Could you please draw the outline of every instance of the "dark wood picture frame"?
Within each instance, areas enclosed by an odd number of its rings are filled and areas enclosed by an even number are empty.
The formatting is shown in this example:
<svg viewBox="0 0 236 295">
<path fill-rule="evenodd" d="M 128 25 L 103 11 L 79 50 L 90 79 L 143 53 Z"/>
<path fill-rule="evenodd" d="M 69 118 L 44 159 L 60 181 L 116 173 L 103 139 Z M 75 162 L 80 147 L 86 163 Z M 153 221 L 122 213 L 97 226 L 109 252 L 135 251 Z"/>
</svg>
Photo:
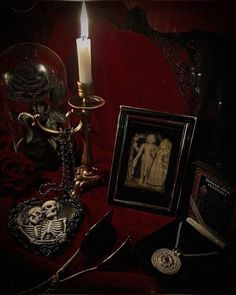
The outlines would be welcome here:
<svg viewBox="0 0 236 295">
<path fill-rule="evenodd" d="M 184 175 L 186 170 L 193 137 L 196 125 L 197 118 L 193 116 L 180 115 L 121 105 L 118 120 L 112 165 L 108 188 L 108 200 L 110 204 L 156 212 L 165 215 L 176 216 L 180 200 Z"/>
</svg>

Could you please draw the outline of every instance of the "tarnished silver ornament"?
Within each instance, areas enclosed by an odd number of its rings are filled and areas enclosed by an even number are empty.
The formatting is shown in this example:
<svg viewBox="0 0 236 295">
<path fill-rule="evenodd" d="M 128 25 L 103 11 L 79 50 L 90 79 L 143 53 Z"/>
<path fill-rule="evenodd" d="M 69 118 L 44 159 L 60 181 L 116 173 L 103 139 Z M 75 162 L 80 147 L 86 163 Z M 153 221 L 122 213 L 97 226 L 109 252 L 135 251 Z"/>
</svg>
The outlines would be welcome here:
<svg viewBox="0 0 236 295">
<path fill-rule="evenodd" d="M 10 212 L 8 223 L 8 228 L 10 232 L 23 247 L 36 254 L 40 254 L 44 256 L 51 257 L 62 249 L 74 234 L 79 226 L 83 218 L 84 210 L 81 202 L 76 199 L 68 198 L 64 198 L 47 200 L 47 201 L 32 199 L 19 204 Z"/>
</svg>

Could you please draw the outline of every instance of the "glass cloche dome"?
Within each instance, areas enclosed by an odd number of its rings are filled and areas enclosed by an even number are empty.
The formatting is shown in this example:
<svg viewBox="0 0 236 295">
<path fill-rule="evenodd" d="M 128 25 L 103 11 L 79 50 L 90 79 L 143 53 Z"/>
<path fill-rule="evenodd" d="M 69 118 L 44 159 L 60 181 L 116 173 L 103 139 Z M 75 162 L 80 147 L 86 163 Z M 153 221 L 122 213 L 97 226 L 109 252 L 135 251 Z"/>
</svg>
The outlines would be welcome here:
<svg viewBox="0 0 236 295">
<path fill-rule="evenodd" d="M 13 145 L 16 151 L 21 150 L 41 165 L 45 165 L 48 161 L 52 162 L 58 158 L 58 136 L 44 130 L 33 124 L 33 116 L 37 115 L 37 117 L 41 124 L 47 128 L 58 130 L 63 123 L 65 118 L 66 109 L 67 75 L 64 64 L 59 56 L 52 50 L 46 46 L 38 43 L 24 42 L 10 47 L 0 54 L 0 91 L 2 107 L 4 111 L 5 119 L 13 139 Z"/>
</svg>

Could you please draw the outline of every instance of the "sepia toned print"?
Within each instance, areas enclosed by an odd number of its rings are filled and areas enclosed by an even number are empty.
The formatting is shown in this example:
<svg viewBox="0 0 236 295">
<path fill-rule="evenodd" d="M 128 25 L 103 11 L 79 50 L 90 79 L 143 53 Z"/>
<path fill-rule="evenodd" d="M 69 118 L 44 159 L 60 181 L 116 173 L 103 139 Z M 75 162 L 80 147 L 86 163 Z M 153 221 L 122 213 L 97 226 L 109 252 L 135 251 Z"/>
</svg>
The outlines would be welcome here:
<svg viewBox="0 0 236 295">
<path fill-rule="evenodd" d="M 168 170 L 170 154 L 171 154 L 172 144 L 168 138 L 164 138 L 160 133 L 154 134 L 155 133 L 144 134 L 140 134 L 136 133 L 132 139 L 130 150 L 130 154 L 128 164 L 127 176 L 125 181 L 125 185 L 131 187 L 139 188 L 143 188 L 162 193 L 165 191 L 165 185 L 166 177 Z"/>
<path fill-rule="evenodd" d="M 126 106 L 121 106 L 117 127 L 116 139 L 108 188 L 108 200 L 112 204 L 150 211 L 172 216 L 177 216 L 181 209 L 182 195 L 181 195 L 183 183 L 196 122 L 196 117 L 159 112 L 152 110 L 138 108 Z"/>
</svg>

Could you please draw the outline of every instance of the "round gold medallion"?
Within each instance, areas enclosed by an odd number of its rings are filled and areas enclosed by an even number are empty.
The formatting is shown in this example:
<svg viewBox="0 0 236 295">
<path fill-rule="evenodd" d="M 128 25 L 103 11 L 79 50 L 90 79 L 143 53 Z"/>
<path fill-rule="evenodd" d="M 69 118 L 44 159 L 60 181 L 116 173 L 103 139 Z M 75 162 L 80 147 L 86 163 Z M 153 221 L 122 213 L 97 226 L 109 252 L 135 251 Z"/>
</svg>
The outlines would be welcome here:
<svg viewBox="0 0 236 295">
<path fill-rule="evenodd" d="M 167 274 L 176 274 L 179 270 L 181 266 L 181 261 L 178 255 L 177 251 L 171 250 L 166 248 L 162 248 L 157 250 L 152 254 L 151 261 L 154 267 L 162 273 Z"/>
</svg>

